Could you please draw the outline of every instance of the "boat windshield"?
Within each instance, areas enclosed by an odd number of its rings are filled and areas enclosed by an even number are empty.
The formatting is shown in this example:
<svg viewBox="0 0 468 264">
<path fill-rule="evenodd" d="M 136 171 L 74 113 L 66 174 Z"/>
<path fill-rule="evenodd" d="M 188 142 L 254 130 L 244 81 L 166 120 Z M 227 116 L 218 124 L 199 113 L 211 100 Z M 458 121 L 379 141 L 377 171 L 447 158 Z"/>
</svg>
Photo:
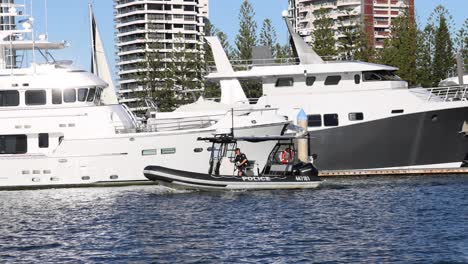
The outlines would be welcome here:
<svg viewBox="0 0 468 264">
<path fill-rule="evenodd" d="M 400 77 L 396 75 L 395 71 L 390 71 L 382 70 L 380 71 L 373 71 L 363 72 L 363 80 L 366 81 L 401 81 L 401 79 Z"/>
</svg>

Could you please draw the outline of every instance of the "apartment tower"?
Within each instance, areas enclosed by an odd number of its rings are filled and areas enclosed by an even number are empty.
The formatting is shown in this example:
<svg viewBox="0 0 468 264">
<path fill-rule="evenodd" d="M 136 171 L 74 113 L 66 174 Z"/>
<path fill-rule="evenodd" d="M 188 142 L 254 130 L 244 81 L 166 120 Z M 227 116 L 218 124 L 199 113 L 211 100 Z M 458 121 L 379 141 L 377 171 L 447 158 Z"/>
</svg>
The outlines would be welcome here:
<svg viewBox="0 0 468 264">
<path fill-rule="evenodd" d="M 308 43 L 312 42 L 311 34 L 314 30 L 315 12 L 322 8 L 329 10 L 329 17 L 333 19 L 336 39 L 340 37 L 339 31 L 340 27 L 354 25 L 365 25 L 365 30 L 372 39 L 371 40 L 375 48 L 382 48 L 385 39 L 389 37 L 392 19 L 396 18 L 405 12 L 408 12 L 409 16 L 414 19 L 414 0 L 289 0 L 289 14 L 293 19 L 293 23 L 296 30 Z"/>
<path fill-rule="evenodd" d="M 163 60 L 177 48 L 184 48 L 189 51 L 200 52 L 203 45 L 204 22 L 209 13 L 209 0 L 114 0 L 116 36 L 117 67 L 120 87 L 119 92 L 122 103 L 126 103 L 132 110 L 145 110 L 140 108 L 138 93 L 144 90 L 139 83 L 137 74 L 143 72 L 142 65 L 147 51 L 157 52 Z M 156 44 L 158 49 L 154 50 Z"/>
</svg>

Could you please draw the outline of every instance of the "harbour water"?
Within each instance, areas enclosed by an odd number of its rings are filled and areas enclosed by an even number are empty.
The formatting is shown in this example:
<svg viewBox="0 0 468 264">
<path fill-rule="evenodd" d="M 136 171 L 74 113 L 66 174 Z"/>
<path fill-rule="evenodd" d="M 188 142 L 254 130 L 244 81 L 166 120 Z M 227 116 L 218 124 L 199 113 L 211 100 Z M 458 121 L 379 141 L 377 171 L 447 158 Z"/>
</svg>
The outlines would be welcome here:
<svg viewBox="0 0 468 264">
<path fill-rule="evenodd" d="M 157 186 L 139 186 L 115 188 L 90 188 L 0 192 L 0 262 L 55 263 L 223 263 L 308 263 L 313 262 L 332 263 L 381 262 L 404 263 L 468 263 L 468 176 L 454 176 L 435 177 L 391 177 L 327 179 L 323 186 L 316 190 L 294 191 L 275 191 L 223 193 L 171 192 Z"/>
</svg>

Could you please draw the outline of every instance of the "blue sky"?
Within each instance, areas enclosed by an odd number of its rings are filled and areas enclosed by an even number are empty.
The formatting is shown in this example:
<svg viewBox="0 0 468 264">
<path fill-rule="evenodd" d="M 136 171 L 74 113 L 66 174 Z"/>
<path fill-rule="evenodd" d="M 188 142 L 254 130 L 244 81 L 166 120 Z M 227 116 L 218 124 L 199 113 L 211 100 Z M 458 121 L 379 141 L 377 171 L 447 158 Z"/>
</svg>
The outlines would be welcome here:
<svg viewBox="0 0 468 264">
<path fill-rule="evenodd" d="M 77 65 L 85 69 L 89 69 L 90 53 L 87 6 L 88 0 L 47 0 L 49 28 L 49 39 L 56 41 L 66 40 L 70 43 L 70 47 L 63 51 L 56 52 L 54 56 L 58 59 L 67 59 L 74 60 Z M 210 0 L 210 18 L 213 24 L 225 32 L 233 44 L 238 28 L 238 14 L 242 0 Z M 434 8 L 440 4 L 444 5 L 452 15 L 458 29 L 467 17 L 468 0 L 416 0 L 416 15 L 420 24 L 424 24 Z M 255 10 L 259 28 L 264 18 L 271 18 L 278 34 L 278 40 L 284 43 L 287 38 L 286 30 L 280 13 L 287 8 L 287 0 L 250 0 Z M 98 23 L 104 39 L 109 61 L 113 66 L 115 62 L 113 8 L 113 0 L 94 0 L 95 11 Z M 35 18 L 35 27 L 39 34 L 45 31 L 45 21 L 44 0 L 33 0 L 33 14 Z M 20 4 L 24 0 L 17 0 Z"/>
</svg>

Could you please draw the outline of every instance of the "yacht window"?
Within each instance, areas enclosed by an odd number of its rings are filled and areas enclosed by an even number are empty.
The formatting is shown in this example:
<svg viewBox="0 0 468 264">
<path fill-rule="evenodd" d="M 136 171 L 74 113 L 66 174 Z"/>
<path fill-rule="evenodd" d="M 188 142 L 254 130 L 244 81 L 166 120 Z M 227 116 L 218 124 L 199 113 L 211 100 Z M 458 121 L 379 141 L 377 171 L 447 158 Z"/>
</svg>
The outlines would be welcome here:
<svg viewBox="0 0 468 264">
<path fill-rule="evenodd" d="M 49 146 L 49 134 L 47 133 L 40 133 L 38 138 L 39 140 L 39 148 L 48 148 Z"/>
<path fill-rule="evenodd" d="M 26 91 L 25 94 L 25 99 L 26 105 L 45 105 L 46 103 L 46 91 L 44 90 L 32 90 L 30 91 Z"/>
<path fill-rule="evenodd" d="M 355 84 L 360 84 L 361 80 L 361 76 L 357 74 L 353 76 L 355 77 L 354 78 Z"/>
<path fill-rule="evenodd" d="M 94 99 L 96 92 L 96 88 L 91 88 L 90 87 L 89 92 L 87 96 L 87 102 L 93 102 L 94 100 Z"/>
<path fill-rule="evenodd" d="M 338 118 L 338 114 L 325 114 L 324 117 L 324 125 L 327 126 L 338 126 L 339 124 Z"/>
<path fill-rule="evenodd" d="M 162 149 L 161 150 L 161 154 L 165 155 L 168 154 L 174 154 L 176 153 L 176 149 L 174 148 L 164 148 Z"/>
<path fill-rule="evenodd" d="M 74 89 L 65 89 L 63 93 L 63 96 L 64 102 L 69 103 L 77 102 L 76 101 L 76 90 Z"/>
<path fill-rule="evenodd" d="M 311 77 L 307 77 L 306 80 L 306 85 L 308 86 L 312 86 L 316 80 L 316 77 L 312 76 Z"/>
<path fill-rule="evenodd" d="M 278 78 L 276 83 L 276 87 L 289 87 L 293 86 L 294 82 L 293 78 Z"/>
<path fill-rule="evenodd" d="M 5 107 L 18 106 L 19 104 L 19 92 L 15 90 L 8 90 L 4 91 L 0 91 L 0 107 Z"/>
<path fill-rule="evenodd" d="M 308 115 L 308 127 L 321 127 L 322 125 L 322 119 L 321 115 L 317 114 L 319 115 Z"/>
<path fill-rule="evenodd" d="M 101 96 L 102 90 L 101 88 L 98 88 L 96 89 L 95 102 L 98 106 L 100 103 Z"/>
<path fill-rule="evenodd" d="M 338 85 L 341 80 L 341 76 L 337 75 L 333 76 L 327 76 L 326 80 L 325 81 L 325 85 Z"/>
<path fill-rule="evenodd" d="M 350 121 L 359 121 L 364 120 L 364 116 L 363 113 L 359 112 L 355 112 L 357 113 L 349 113 L 349 115 L 348 116 Z"/>
<path fill-rule="evenodd" d="M 375 71 L 363 72 L 363 81 L 401 81 L 400 77 L 397 76 L 395 72 L 396 71 L 387 71 L 384 70 L 380 71 Z"/>
<path fill-rule="evenodd" d="M 52 92 L 52 103 L 55 104 L 62 104 L 62 90 L 60 89 L 53 89 Z"/>
<path fill-rule="evenodd" d="M 27 151 L 27 136 L 25 135 L 0 135 L 0 154 L 25 154 Z"/>
<path fill-rule="evenodd" d="M 392 110 L 391 114 L 392 113 L 393 114 L 397 114 L 404 113 L 404 110 L 402 109 L 395 109 L 397 110 Z"/>
<path fill-rule="evenodd" d="M 86 101 L 88 92 L 88 88 L 82 88 L 78 89 L 78 100 L 79 102 L 83 102 Z"/>
</svg>

